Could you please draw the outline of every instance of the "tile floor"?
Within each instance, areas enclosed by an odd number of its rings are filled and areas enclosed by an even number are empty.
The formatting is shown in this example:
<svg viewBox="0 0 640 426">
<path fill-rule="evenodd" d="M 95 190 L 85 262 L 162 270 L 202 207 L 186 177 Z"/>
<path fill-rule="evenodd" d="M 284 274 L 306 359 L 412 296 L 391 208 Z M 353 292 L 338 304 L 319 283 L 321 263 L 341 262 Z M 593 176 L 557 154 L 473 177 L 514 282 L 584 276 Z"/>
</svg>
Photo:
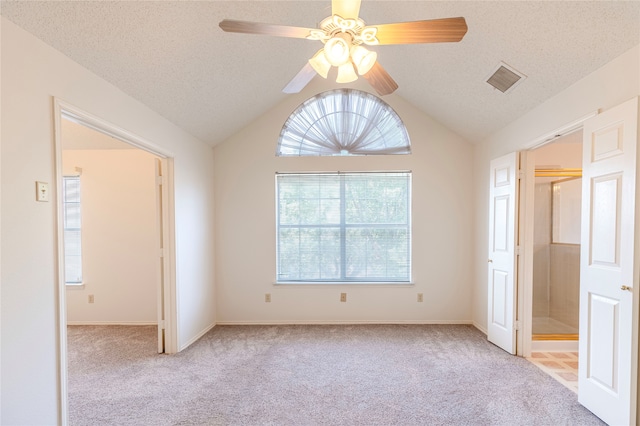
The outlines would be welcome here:
<svg viewBox="0 0 640 426">
<path fill-rule="evenodd" d="M 578 352 L 532 352 L 531 357 L 526 358 L 531 362 L 568 388 L 576 393 L 578 392 Z"/>
</svg>

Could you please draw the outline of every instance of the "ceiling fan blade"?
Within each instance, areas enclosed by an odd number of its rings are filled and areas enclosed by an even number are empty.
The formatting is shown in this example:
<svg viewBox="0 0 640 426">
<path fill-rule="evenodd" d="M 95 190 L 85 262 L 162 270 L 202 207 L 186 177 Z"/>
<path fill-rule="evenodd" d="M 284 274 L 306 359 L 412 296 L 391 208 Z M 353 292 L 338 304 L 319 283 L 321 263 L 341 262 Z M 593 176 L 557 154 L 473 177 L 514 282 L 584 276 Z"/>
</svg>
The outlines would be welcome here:
<svg viewBox="0 0 640 426">
<path fill-rule="evenodd" d="M 377 61 L 370 71 L 363 76 L 376 91 L 380 96 L 388 95 L 394 92 L 398 87 L 397 83 L 393 79 L 381 65 Z"/>
<path fill-rule="evenodd" d="M 458 42 L 463 38 L 467 31 L 467 24 L 463 17 L 449 18 L 388 24 L 376 25 L 377 31 L 376 37 L 381 45 L 398 44 L 427 43 L 448 42 Z"/>
<path fill-rule="evenodd" d="M 346 19 L 357 19 L 358 17 L 361 1 L 362 0 L 332 0 L 332 15 L 338 15 Z"/>
<path fill-rule="evenodd" d="M 284 87 L 282 91 L 288 94 L 298 93 L 316 76 L 316 72 L 308 61 L 306 64 L 292 80 Z"/>
<path fill-rule="evenodd" d="M 295 38 L 306 38 L 310 33 L 314 29 L 299 27 L 286 26 L 254 22 L 224 19 L 219 24 L 220 28 L 226 32 L 230 32 L 252 34 L 257 34 Z"/>
</svg>

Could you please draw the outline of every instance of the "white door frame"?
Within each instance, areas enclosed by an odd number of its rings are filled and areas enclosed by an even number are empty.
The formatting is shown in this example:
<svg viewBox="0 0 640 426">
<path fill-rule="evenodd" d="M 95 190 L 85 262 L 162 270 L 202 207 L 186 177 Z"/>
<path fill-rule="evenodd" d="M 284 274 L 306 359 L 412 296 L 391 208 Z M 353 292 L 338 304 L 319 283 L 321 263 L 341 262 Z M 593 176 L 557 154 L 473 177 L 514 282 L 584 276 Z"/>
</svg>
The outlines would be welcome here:
<svg viewBox="0 0 640 426">
<path fill-rule="evenodd" d="M 166 180 L 162 186 L 162 209 L 165 219 L 160 233 L 164 249 L 164 258 L 162 274 L 164 278 L 159 284 L 164 301 L 165 353 L 177 353 L 177 316 L 175 266 L 176 262 L 175 249 L 175 237 L 173 163 L 173 154 L 166 150 L 142 138 L 59 99 L 53 97 L 54 119 L 55 161 L 56 178 L 55 187 L 57 222 L 56 236 L 57 248 L 58 325 L 58 358 L 59 402 L 60 424 L 68 424 L 68 390 L 66 312 L 66 288 L 64 276 L 64 256 L 61 188 L 63 175 L 62 162 L 62 142 L 61 125 L 64 118 L 112 137 L 137 148 L 150 153 L 160 158 Z"/>
<path fill-rule="evenodd" d="M 595 111 L 556 129 L 534 140 L 525 146 L 522 155 L 522 169 L 524 173 L 522 177 L 519 209 L 520 213 L 520 224 L 519 233 L 521 244 L 521 257 L 518 266 L 522 268 L 522 274 L 519 274 L 518 287 L 518 323 L 520 324 L 517 341 L 517 356 L 527 357 L 531 356 L 532 342 L 532 316 L 533 294 L 533 270 L 534 216 L 533 212 L 535 175 L 535 161 L 531 151 L 550 143 L 565 135 L 581 129 L 586 120 L 597 115 L 599 111 Z"/>
</svg>

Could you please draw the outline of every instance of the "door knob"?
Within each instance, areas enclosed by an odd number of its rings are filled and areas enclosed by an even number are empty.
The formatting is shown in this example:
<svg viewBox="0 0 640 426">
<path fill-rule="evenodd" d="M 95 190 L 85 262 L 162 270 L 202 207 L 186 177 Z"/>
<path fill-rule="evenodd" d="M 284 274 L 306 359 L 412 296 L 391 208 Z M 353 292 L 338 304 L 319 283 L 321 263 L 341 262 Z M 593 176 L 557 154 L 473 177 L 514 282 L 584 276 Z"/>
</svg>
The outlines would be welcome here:
<svg viewBox="0 0 640 426">
<path fill-rule="evenodd" d="M 626 291 L 624 290 L 629 291 L 631 292 L 632 291 L 632 287 L 624 285 L 622 285 L 621 288 L 621 290 Z"/>
<path fill-rule="evenodd" d="M 488 263 L 492 263 L 492 259 L 488 259 Z"/>
</svg>

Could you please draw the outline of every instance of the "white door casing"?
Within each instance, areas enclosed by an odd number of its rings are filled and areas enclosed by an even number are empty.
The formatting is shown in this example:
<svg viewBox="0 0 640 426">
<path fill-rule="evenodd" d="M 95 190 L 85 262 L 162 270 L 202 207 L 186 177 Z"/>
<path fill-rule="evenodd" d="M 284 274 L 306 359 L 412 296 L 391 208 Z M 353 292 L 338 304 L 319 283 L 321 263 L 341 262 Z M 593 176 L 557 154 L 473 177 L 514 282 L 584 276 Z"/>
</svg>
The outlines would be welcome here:
<svg viewBox="0 0 640 426">
<path fill-rule="evenodd" d="M 635 250 L 637 230 L 635 224 L 638 209 L 636 205 L 637 184 L 638 99 L 636 98 L 585 121 L 583 137 L 583 168 L 581 248 L 579 371 L 579 402 L 610 425 L 636 425 L 637 347 L 637 298 L 638 264 Z"/>
<path fill-rule="evenodd" d="M 158 280 L 156 289 L 157 295 L 157 347 L 158 353 L 165 353 L 165 341 L 164 320 L 165 316 L 164 295 L 164 240 L 164 230 L 163 199 L 163 173 L 162 160 L 156 157 L 155 162 L 156 198 L 156 227 L 158 235 L 158 243 L 159 253 L 158 262 L 156 266 L 156 270 L 158 275 Z"/>
<path fill-rule="evenodd" d="M 515 152 L 490 161 L 490 198 L 488 264 L 488 340 L 511 354 L 516 354 L 516 330 L 515 325 L 516 315 L 516 247 L 518 178 L 519 154 Z"/>
</svg>

